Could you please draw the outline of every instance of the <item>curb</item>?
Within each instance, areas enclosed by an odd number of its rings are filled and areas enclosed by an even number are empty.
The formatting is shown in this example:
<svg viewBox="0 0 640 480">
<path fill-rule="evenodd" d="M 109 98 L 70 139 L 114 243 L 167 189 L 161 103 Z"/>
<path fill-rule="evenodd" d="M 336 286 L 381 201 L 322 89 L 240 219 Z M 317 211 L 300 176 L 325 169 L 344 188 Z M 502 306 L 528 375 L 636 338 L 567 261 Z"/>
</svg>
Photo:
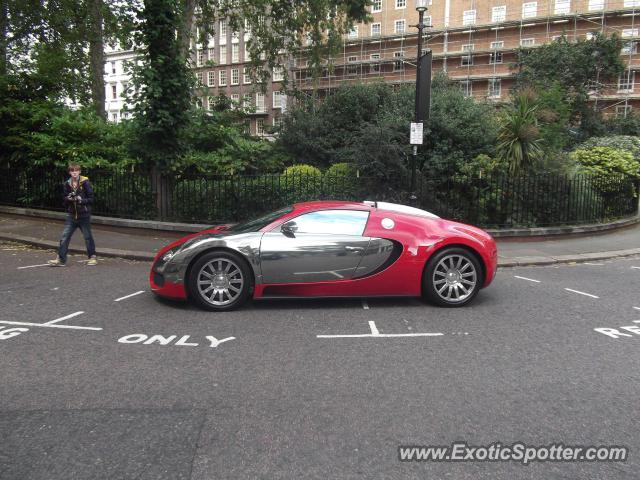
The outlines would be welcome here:
<svg viewBox="0 0 640 480">
<path fill-rule="evenodd" d="M 601 260 L 636 255 L 640 255 L 640 248 L 633 249 L 588 253 L 550 256 L 508 257 L 498 259 L 498 267 L 502 268 L 520 266 L 539 266 L 575 262 L 584 262 L 594 260 Z M 152 261 L 155 257 L 155 253 L 104 248 L 97 248 L 97 255 L 100 257 L 111 257 L 143 261 Z M 0 234 L 0 240 L 17 242 L 31 245 L 37 247 L 54 250 L 58 248 L 58 243 L 53 241 L 18 235 Z M 81 254 L 87 251 L 83 248 L 78 248 L 70 247 L 68 252 Z"/>
<path fill-rule="evenodd" d="M 97 248 L 96 253 L 98 257 L 111 257 L 135 260 L 147 261 L 151 261 L 155 258 L 155 254 L 147 252 L 134 251 L 104 248 Z M 11 241 L 30 245 L 41 248 L 58 250 L 58 242 L 25 236 L 15 235 L 0 234 L 0 240 Z M 86 254 L 86 248 L 78 248 L 69 246 L 69 253 L 75 253 Z"/>
<path fill-rule="evenodd" d="M 640 223 L 640 215 L 626 218 L 603 224 L 591 224 L 566 226 L 502 229 L 483 229 L 496 238 L 513 238 L 549 236 L 590 233 L 607 231 L 626 227 Z M 139 220 L 91 215 L 92 224 L 131 228 L 176 232 L 195 233 L 210 227 L 210 224 L 166 222 L 151 220 Z M 64 220 L 66 215 L 64 212 L 29 208 L 5 206 L 0 205 L 0 213 L 58 220 Z"/>
</svg>

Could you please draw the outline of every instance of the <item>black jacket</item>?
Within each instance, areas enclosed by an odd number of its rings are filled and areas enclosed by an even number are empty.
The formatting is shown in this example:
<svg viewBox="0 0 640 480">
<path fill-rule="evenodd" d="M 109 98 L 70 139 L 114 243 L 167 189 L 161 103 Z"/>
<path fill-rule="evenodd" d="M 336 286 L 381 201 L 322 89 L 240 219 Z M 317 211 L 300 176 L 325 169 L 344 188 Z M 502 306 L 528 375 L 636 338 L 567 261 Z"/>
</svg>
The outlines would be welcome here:
<svg viewBox="0 0 640 480">
<path fill-rule="evenodd" d="M 72 181 L 74 179 L 70 178 L 64 183 L 63 194 L 63 203 L 67 212 L 77 219 L 85 218 L 91 216 L 91 208 L 94 198 L 94 193 L 90 182 L 87 177 L 80 176 L 79 181 L 79 185 L 75 185 Z M 77 197 L 77 201 L 73 200 Z"/>
</svg>

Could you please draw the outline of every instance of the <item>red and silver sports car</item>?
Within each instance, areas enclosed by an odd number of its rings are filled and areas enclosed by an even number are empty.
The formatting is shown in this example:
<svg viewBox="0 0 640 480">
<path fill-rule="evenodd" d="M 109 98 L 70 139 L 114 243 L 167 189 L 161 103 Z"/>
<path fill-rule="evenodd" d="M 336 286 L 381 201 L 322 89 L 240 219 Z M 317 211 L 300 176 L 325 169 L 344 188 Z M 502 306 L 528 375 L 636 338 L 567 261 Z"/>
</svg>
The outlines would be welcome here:
<svg viewBox="0 0 640 480">
<path fill-rule="evenodd" d="M 440 218 L 424 210 L 396 204 L 377 202 L 318 201 L 296 204 L 244 223 L 218 226 L 183 238 L 161 249 L 156 256 L 150 274 L 151 290 L 162 297 L 189 299 L 204 308 L 217 311 L 230 310 L 240 306 L 249 298 L 290 297 L 322 297 L 423 296 L 436 305 L 452 307 L 465 305 L 493 280 L 497 265 L 497 247 L 491 236 L 478 228 Z"/>
</svg>

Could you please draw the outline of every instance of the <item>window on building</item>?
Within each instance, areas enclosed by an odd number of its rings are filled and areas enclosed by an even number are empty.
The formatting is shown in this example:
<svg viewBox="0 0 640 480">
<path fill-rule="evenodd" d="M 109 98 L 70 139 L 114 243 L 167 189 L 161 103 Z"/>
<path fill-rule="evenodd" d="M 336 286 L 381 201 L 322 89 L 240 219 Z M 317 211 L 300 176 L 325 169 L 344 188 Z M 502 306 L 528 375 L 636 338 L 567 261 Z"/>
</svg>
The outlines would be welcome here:
<svg viewBox="0 0 640 480">
<path fill-rule="evenodd" d="M 403 61 L 404 55 L 403 51 L 398 51 L 393 53 L 394 61 L 394 71 L 400 71 L 404 70 L 404 63 Z"/>
<path fill-rule="evenodd" d="M 240 45 L 238 43 L 234 43 L 233 45 L 232 43 L 232 63 L 237 63 L 240 61 L 240 57 L 239 53 L 240 49 Z"/>
<path fill-rule="evenodd" d="M 501 52 L 493 52 L 489 54 L 489 64 L 502 64 L 503 62 L 503 53 Z"/>
<path fill-rule="evenodd" d="M 211 61 L 215 61 L 215 48 L 209 48 L 208 51 L 208 60 Z"/>
<path fill-rule="evenodd" d="M 401 9 L 406 8 L 406 0 L 395 0 L 395 8 L 397 9 Z"/>
<path fill-rule="evenodd" d="M 199 86 L 204 85 L 204 73 L 202 72 L 198 72 L 196 73 L 197 85 Z"/>
<path fill-rule="evenodd" d="M 244 69 L 243 67 L 243 83 L 246 84 L 250 84 L 251 82 L 250 74 L 249 73 L 249 69 L 245 67 Z"/>
<path fill-rule="evenodd" d="M 594 40 L 596 37 L 596 32 L 587 32 L 585 36 L 586 40 Z"/>
<path fill-rule="evenodd" d="M 112 113 L 112 121 L 117 123 L 118 119 L 118 116 L 117 111 L 116 113 Z"/>
<path fill-rule="evenodd" d="M 504 48 L 504 41 L 494 41 L 496 42 L 491 42 L 490 47 L 492 49 L 499 49 Z"/>
<path fill-rule="evenodd" d="M 264 119 L 257 119 L 256 122 L 256 135 L 259 136 L 264 136 L 265 134 L 264 123 Z"/>
<path fill-rule="evenodd" d="M 531 47 L 531 46 L 535 45 L 535 39 L 533 38 L 523 38 L 522 40 L 521 38 L 520 45 L 523 47 Z"/>
<path fill-rule="evenodd" d="M 215 71 L 209 71 L 208 74 L 208 80 L 207 85 L 211 87 L 215 86 Z"/>
<path fill-rule="evenodd" d="M 627 8 L 637 7 L 640 6 L 640 0 L 624 0 L 624 7 Z"/>
<path fill-rule="evenodd" d="M 471 55 L 463 55 L 461 58 L 461 66 L 469 66 L 473 65 L 473 56 Z"/>
<path fill-rule="evenodd" d="M 215 97 L 211 96 L 208 96 L 207 99 L 207 109 L 212 112 L 215 106 Z"/>
<path fill-rule="evenodd" d="M 349 32 L 348 34 L 348 38 L 358 38 L 358 34 L 359 30 L 358 26 L 354 26 Z"/>
<path fill-rule="evenodd" d="M 378 63 L 381 57 L 379 53 L 375 53 L 377 54 L 371 54 L 370 56 L 370 60 L 374 62 L 370 66 L 370 73 L 374 73 L 376 74 L 380 72 L 380 64 Z"/>
<path fill-rule="evenodd" d="M 488 84 L 488 97 L 491 98 L 499 98 L 501 95 L 501 79 L 489 79 Z"/>
<path fill-rule="evenodd" d="M 432 27 L 432 16 L 429 15 L 424 17 L 424 25 L 428 27 Z"/>
<path fill-rule="evenodd" d="M 396 20 L 394 24 L 394 32 L 397 33 L 404 33 L 406 29 L 406 22 L 403 18 L 402 20 Z"/>
<path fill-rule="evenodd" d="M 198 66 L 202 66 L 204 64 L 205 60 L 205 51 L 202 49 L 198 49 L 197 52 L 197 64 Z"/>
<path fill-rule="evenodd" d="M 500 22 L 504 22 L 506 19 L 506 6 L 504 5 L 502 6 L 492 7 L 492 17 L 491 19 L 492 23 Z"/>
<path fill-rule="evenodd" d="M 377 12 L 381 12 L 382 10 L 382 0 L 374 0 L 372 3 L 372 12 L 376 13 Z"/>
<path fill-rule="evenodd" d="M 195 102 L 196 108 L 201 109 L 203 108 L 203 102 L 202 98 L 198 97 L 195 100 Z"/>
<path fill-rule="evenodd" d="M 346 74 L 349 75 L 356 75 L 357 73 L 357 65 L 347 65 L 346 68 Z M 350 56 L 347 58 L 347 62 L 352 63 L 357 62 L 358 58 L 357 56 Z"/>
<path fill-rule="evenodd" d="M 277 128 L 281 127 L 283 123 L 283 117 L 278 115 L 273 117 L 273 126 Z"/>
<path fill-rule="evenodd" d="M 128 91 L 129 85 L 128 83 L 123 83 L 122 86 L 121 95 L 119 95 L 123 98 L 127 98 L 126 97 Z"/>
<path fill-rule="evenodd" d="M 589 0 L 588 5 L 588 10 L 591 11 L 603 10 L 604 9 L 605 1 L 603 0 Z"/>
<path fill-rule="evenodd" d="M 633 41 L 629 41 L 631 42 L 625 42 L 621 50 L 621 53 L 626 54 L 636 54 L 637 52 L 637 42 Z"/>
<path fill-rule="evenodd" d="M 114 85 L 111 85 L 112 97 L 113 100 L 117 99 L 117 87 L 114 83 Z"/>
<path fill-rule="evenodd" d="M 226 39 L 227 33 L 227 23 L 226 19 L 221 19 L 219 22 L 219 31 L 221 39 L 224 38 Z"/>
<path fill-rule="evenodd" d="M 111 63 L 111 72 L 112 74 L 116 74 L 116 63 L 117 62 L 113 61 Z"/>
<path fill-rule="evenodd" d="M 476 23 L 476 10 L 467 10 L 463 12 L 463 24 L 464 26 L 473 25 Z"/>
<path fill-rule="evenodd" d="M 629 29 L 623 29 L 622 32 L 622 37 L 635 37 L 639 36 L 639 29 L 637 28 L 633 28 Z"/>
<path fill-rule="evenodd" d="M 231 85 L 238 85 L 239 83 L 239 69 L 236 68 L 231 70 Z"/>
<path fill-rule="evenodd" d="M 474 51 L 475 47 L 475 44 L 463 44 L 462 47 L 461 51 L 466 52 L 470 52 Z"/>
<path fill-rule="evenodd" d="M 219 73 L 219 86 L 226 86 L 227 84 L 227 74 L 226 70 L 220 70 Z"/>
<path fill-rule="evenodd" d="M 570 13 L 571 6 L 570 4 L 570 0 L 555 0 L 554 13 L 556 15 L 565 15 Z"/>
<path fill-rule="evenodd" d="M 465 97 L 470 97 L 472 94 L 472 81 L 468 80 L 464 81 L 460 81 L 460 88 L 462 92 Z"/>
<path fill-rule="evenodd" d="M 226 64 L 227 62 L 227 46 L 225 45 L 220 45 L 219 48 L 219 63 L 222 64 Z"/>
<path fill-rule="evenodd" d="M 283 68 L 277 66 L 273 68 L 272 75 L 272 79 L 275 83 L 277 81 L 281 81 L 284 79 L 284 75 Z"/>
<path fill-rule="evenodd" d="M 377 22 L 379 23 L 372 23 L 371 26 L 371 36 L 373 37 L 382 35 L 381 34 L 381 23 Z"/>
<path fill-rule="evenodd" d="M 233 109 L 237 109 L 239 105 L 240 99 L 240 95 L 237 93 L 233 93 L 235 94 L 231 94 L 232 107 Z"/>
<path fill-rule="evenodd" d="M 242 107 L 247 110 L 251 109 L 253 105 L 252 102 L 252 95 L 248 93 L 243 95 Z"/>
<path fill-rule="evenodd" d="M 618 117 L 622 117 L 626 118 L 631 112 L 632 110 L 632 106 L 630 105 L 617 105 L 615 109 L 616 115 Z"/>
<path fill-rule="evenodd" d="M 634 90 L 635 78 L 635 72 L 628 70 L 619 76 L 618 83 L 618 92 L 631 92 Z"/>
<path fill-rule="evenodd" d="M 522 18 L 532 18 L 537 16 L 537 2 L 526 2 L 528 3 L 523 3 L 522 8 Z"/>
<path fill-rule="evenodd" d="M 279 91 L 274 91 L 273 94 L 273 108 L 277 109 L 281 109 L 283 105 L 283 96 L 284 98 L 283 92 Z"/>
<path fill-rule="evenodd" d="M 257 93 L 256 94 L 256 104 L 255 102 L 256 111 L 262 113 L 266 111 L 265 108 L 265 94 L 259 92 Z"/>
</svg>

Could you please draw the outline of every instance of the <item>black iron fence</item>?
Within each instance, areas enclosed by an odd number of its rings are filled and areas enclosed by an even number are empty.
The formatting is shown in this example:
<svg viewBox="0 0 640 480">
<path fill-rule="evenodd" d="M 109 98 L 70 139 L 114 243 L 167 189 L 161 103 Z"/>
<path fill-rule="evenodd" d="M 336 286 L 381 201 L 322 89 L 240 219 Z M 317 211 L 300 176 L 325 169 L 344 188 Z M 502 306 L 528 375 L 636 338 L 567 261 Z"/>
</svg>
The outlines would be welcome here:
<svg viewBox="0 0 640 480">
<path fill-rule="evenodd" d="M 246 219 L 295 202 L 320 199 L 353 200 L 382 200 L 409 203 L 409 193 L 399 187 L 408 185 L 408 180 L 396 176 L 385 179 L 357 176 L 299 175 L 223 176 L 178 174 L 160 177 L 144 172 L 120 172 L 95 170 L 88 172 L 96 194 L 93 214 L 128 218 L 205 223 L 228 222 Z M 450 218 L 485 227 L 530 227 L 602 222 L 638 214 L 638 178 L 622 176 L 563 175 L 546 173 L 525 175 L 489 175 L 472 177 L 455 174 L 419 177 L 416 204 L 445 218 Z M 51 170 L 33 170 L 28 172 L 5 172 L 0 178 L 0 204 L 62 211 L 62 192 L 63 172 Z"/>
</svg>

